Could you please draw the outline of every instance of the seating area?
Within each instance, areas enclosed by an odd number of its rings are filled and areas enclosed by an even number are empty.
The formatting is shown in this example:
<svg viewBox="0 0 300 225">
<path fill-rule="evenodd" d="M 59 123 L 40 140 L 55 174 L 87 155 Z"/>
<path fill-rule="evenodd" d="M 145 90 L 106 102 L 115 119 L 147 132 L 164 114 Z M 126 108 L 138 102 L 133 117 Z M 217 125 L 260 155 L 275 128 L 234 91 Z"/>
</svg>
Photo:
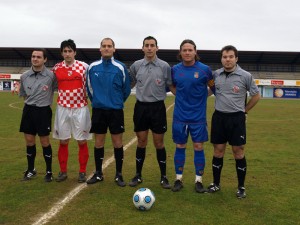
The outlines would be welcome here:
<svg viewBox="0 0 300 225">
<path fill-rule="evenodd" d="M 291 72 L 264 72 L 250 71 L 254 78 L 257 79 L 272 79 L 279 80 L 277 79 L 284 80 L 300 80 L 300 72 L 293 73 Z M 0 73 L 5 74 L 21 74 L 30 69 L 30 67 L 4 67 L 0 66 Z"/>
<path fill-rule="evenodd" d="M 21 74 L 30 69 L 30 67 L 0 67 L 0 73 L 11 74 Z"/>
<path fill-rule="evenodd" d="M 300 73 L 282 72 L 261 72 L 251 71 L 251 73 L 255 79 L 268 79 L 279 80 L 277 79 L 284 80 L 300 80 Z"/>
</svg>

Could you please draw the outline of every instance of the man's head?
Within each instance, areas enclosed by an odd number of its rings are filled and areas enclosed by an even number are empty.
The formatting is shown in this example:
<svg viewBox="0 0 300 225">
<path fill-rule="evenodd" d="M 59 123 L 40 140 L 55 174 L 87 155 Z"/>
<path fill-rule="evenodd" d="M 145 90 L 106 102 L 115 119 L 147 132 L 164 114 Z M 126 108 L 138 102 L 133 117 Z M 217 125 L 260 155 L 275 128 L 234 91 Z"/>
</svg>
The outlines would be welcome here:
<svg viewBox="0 0 300 225">
<path fill-rule="evenodd" d="M 114 41 L 110 38 L 106 38 L 102 39 L 102 40 L 100 44 L 100 50 L 102 58 L 107 59 L 108 59 L 112 58 L 115 51 L 115 45 Z"/>
<path fill-rule="evenodd" d="M 184 62 L 182 63 L 189 64 L 193 64 L 195 61 L 200 59 L 197 53 L 196 45 L 193 41 L 189 39 L 184 39 L 180 45 L 180 51 L 179 49 L 178 59 L 182 61 Z"/>
<path fill-rule="evenodd" d="M 62 42 L 60 48 L 61 53 L 64 59 L 66 64 L 70 65 L 74 63 L 76 54 L 76 45 L 74 41 L 70 39 L 69 39 Z"/>
<path fill-rule="evenodd" d="M 221 49 L 221 62 L 223 66 L 225 71 L 229 72 L 234 71 L 235 68 L 238 60 L 238 53 L 237 49 L 233 46 L 231 45 L 227 45 Z"/>
<path fill-rule="evenodd" d="M 35 70 L 40 70 L 43 66 L 47 60 L 47 54 L 45 49 L 41 48 L 37 48 L 33 50 L 31 58 L 31 62 L 34 69 Z"/>
<path fill-rule="evenodd" d="M 149 36 L 145 38 L 144 37 L 142 50 L 144 53 L 146 58 L 151 61 L 151 60 L 155 59 L 156 55 L 156 53 L 158 50 L 157 41 L 154 37 L 150 36 Z"/>
</svg>

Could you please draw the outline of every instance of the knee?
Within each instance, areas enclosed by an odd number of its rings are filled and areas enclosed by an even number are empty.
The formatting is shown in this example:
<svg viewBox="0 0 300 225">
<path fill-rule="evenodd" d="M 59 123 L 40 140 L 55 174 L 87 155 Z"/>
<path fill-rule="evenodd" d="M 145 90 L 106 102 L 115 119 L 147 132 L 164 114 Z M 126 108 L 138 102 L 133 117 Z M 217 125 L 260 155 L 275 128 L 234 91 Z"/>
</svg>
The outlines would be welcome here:
<svg viewBox="0 0 300 225">
<path fill-rule="evenodd" d="M 160 149 L 164 148 L 164 142 L 163 138 L 153 138 L 153 143 L 156 149 Z"/>
<path fill-rule="evenodd" d="M 69 139 L 65 140 L 60 140 L 60 144 L 63 145 L 68 145 L 69 141 Z"/>
<path fill-rule="evenodd" d="M 49 136 L 44 136 L 46 137 L 40 137 L 40 142 L 43 148 L 44 147 L 48 147 L 50 144 Z"/>
<path fill-rule="evenodd" d="M 194 149 L 199 151 L 202 150 L 203 150 L 203 143 L 194 143 L 193 145 Z"/>
<path fill-rule="evenodd" d="M 239 146 L 237 147 L 233 147 L 233 155 L 235 159 L 240 159 L 244 158 L 245 155 L 244 148 L 243 146 Z"/>
<path fill-rule="evenodd" d="M 214 148 L 214 157 L 219 158 L 223 158 L 225 153 L 225 149 L 218 148 Z"/>
<path fill-rule="evenodd" d="M 50 144 L 50 142 L 48 141 L 41 141 L 42 148 L 43 147 L 48 147 Z"/>
<path fill-rule="evenodd" d="M 115 141 L 113 144 L 114 148 L 121 148 L 123 146 L 122 141 Z"/>
<path fill-rule="evenodd" d="M 243 159 L 245 155 L 244 152 L 237 152 L 239 153 L 235 152 L 233 154 L 235 159 Z"/>
<path fill-rule="evenodd" d="M 87 141 L 85 140 L 79 140 L 77 141 L 78 145 L 83 145 L 87 143 Z"/>
<path fill-rule="evenodd" d="M 180 148 L 181 149 L 186 148 L 186 144 L 176 144 L 176 148 Z"/>
<path fill-rule="evenodd" d="M 138 147 L 143 148 L 145 148 L 147 145 L 147 139 L 143 139 L 139 138 L 138 141 Z"/>
</svg>

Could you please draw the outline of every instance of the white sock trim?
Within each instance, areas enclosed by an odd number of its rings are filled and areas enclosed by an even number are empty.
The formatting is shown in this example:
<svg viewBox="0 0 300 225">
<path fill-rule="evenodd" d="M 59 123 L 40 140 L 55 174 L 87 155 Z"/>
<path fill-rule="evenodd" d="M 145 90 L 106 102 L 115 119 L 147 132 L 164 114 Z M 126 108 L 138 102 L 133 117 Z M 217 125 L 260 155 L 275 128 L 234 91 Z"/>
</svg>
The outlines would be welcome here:
<svg viewBox="0 0 300 225">
<path fill-rule="evenodd" d="M 202 176 L 200 176 L 196 175 L 195 179 L 195 183 L 199 182 L 202 183 Z"/>
<path fill-rule="evenodd" d="M 182 180 L 182 174 L 176 174 L 176 180 Z"/>
</svg>

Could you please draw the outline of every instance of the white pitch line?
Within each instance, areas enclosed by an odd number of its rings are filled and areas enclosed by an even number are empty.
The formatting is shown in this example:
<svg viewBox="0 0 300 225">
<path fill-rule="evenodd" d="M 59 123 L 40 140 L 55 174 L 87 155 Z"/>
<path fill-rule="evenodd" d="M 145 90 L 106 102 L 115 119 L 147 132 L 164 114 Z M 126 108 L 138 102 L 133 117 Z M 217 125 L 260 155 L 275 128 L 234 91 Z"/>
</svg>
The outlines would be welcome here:
<svg viewBox="0 0 300 225">
<path fill-rule="evenodd" d="M 23 101 L 19 102 L 16 102 L 9 104 L 9 107 L 17 109 L 22 109 L 22 108 L 14 106 L 14 104 L 22 103 Z"/>
<path fill-rule="evenodd" d="M 80 184 L 72 190 L 68 193 L 67 193 L 63 199 L 53 204 L 55 205 L 46 213 L 42 216 L 35 222 L 31 225 L 40 225 L 48 223 L 51 218 L 52 218 L 63 209 L 65 205 L 69 203 L 72 199 L 84 189 L 87 187 L 87 184 Z M 106 160 L 103 165 L 103 169 L 104 169 L 110 165 L 114 160 L 114 156 L 112 156 Z M 135 137 L 131 139 L 129 143 L 127 143 L 124 147 L 124 151 L 125 151 L 133 144 L 137 141 L 137 137 Z M 174 103 L 170 105 L 166 110 L 167 112 L 172 106 L 173 108 Z"/>
<path fill-rule="evenodd" d="M 85 182 L 84 184 L 80 184 L 68 193 L 67 193 L 63 199 L 54 204 L 54 205 L 51 209 L 35 222 L 34 221 L 33 225 L 38 225 L 45 224 L 53 217 L 59 212 L 63 209 L 63 207 L 67 204 L 78 194 L 84 189 L 88 186 L 87 185 Z M 103 165 L 103 169 L 107 168 L 114 160 L 114 156 L 112 156 L 106 160 Z M 135 136 L 134 138 L 132 138 L 130 142 L 124 146 L 124 151 L 128 149 L 137 139 Z"/>
</svg>

